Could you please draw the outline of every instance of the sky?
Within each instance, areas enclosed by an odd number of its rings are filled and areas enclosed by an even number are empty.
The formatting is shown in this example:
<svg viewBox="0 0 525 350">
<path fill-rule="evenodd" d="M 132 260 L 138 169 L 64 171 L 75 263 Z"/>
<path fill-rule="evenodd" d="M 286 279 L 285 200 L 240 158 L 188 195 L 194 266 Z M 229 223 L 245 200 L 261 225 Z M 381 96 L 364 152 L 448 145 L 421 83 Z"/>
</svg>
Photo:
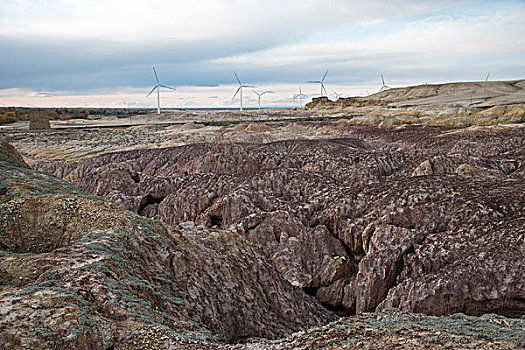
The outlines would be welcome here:
<svg viewBox="0 0 525 350">
<path fill-rule="evenodd" d="M 155 84 L 152 66 L 157 69 L 161 84 L 175 87 L 177 91 L 161 90 L 161 104 L 165 107 L 233 107 L 239 105 L 239 96 L 231 100 L 238 86 L 232 71 L 237 73 L 244 84 L 255 85 L 257 91 L 273 91 L 261 97 L 263 106 L 293 106 L 292 96 L 300 89 L 311 98 L 319 94 L 319 86 L 305 82 L 319 79 L 329 70 L 325 83 L 329 95 L 357 96 L 376 92 L 382 87 L 381 72 L 390 87 L 460 81 L 483 81 L 490 71 L 490 80 L 525 79 L 525 0 L 481 1 L 416 0 L 412 1 L 340 0 L 80 0 L 0 0 L 0 106 L 83 107 L 155 107 L 155 95 L 146 96 Z M 249 89 L 244 89 L 244 106 L 256 106 L 257 96 Z"/>
</svg>

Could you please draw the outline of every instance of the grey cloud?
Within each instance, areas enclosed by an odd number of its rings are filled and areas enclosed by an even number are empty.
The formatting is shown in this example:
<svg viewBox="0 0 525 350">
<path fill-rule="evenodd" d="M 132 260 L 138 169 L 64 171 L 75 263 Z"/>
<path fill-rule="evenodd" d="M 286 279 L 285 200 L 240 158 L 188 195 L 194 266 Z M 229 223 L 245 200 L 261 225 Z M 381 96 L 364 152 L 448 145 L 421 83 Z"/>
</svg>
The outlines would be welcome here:
<svg viewBox="0 0 525 350">
<path fill-rule="evenodd" d="M 154 80 L 151 71 L 151 65 L 161 66 L 160 70 L 170 75 L 172 84 L 183 85 L 214 86 L 229 82 L 228 73 L 208 65 L 207 60 L 224 56 L 240 54 L 276 44 L 271 41 L 264 43 L 247 42 L 243 40 L 224 42 L 207 41 L 191 42 L 126 44 L 101 41 L 43 41 L 25 38 L 12 38 L 0 37 L 0 51 L 2 55 L 0 63 L 0 88 L 25 87 L 50 90 L 88 89 L 102 87 L 129 86 L 145 86 Z"/>
<path fill-rule="evenodd" d="M 209 87 L 236 83 L 232 71 L 236 69 L 244 82 L 253 84 L 290 83 L 305 85 L 305 81 L 320 78 L 326 69 L 331 69 L 327 79 L 327 85 L 379 83 L 379 74 L 383 72 L 390 85 L 457 80 L 481 80 L 489 69 L 494 79 L 509 79 L 523 77 L 525 73 L 525 60 L 522 48 L 507 52 L 488 52 L 475 55 L 457 55 L 452 51 L 438 57 L 431 53 L 414 50 L 393 50 L 381 55 L 365 51 L 341 51 L 333 50 L 329 53 L 321 54 L 306 51 L 284 53 L 299 56 L 302 62 L 296 63 L 282 55 L 269 56 L 274 61 L 265 65 L 263 61 L 256 59 L 260 53 L 273 48 L 288 47 L 296 41 L 307 40 L 309 34 L 328 27 L 317 27 L 319 23 L 328 23 L 330 18 L 300 21 L 292 18 L 287 22 L 279 23 L 267 31 L 263 31 L 254 36 L 244 33 L 211 40 L 156 40 L 136 42 L 113 42 L 105 40 L 74 40 L 0 36 L 0 88 L 25 87 L 40 91 L 74 91 L 104 88 L 109 89 L 117 87 L 148 87 L 155 81 L 150 66 L 156 65 L 162 83 L 175 86 L 186 85 Z M 381 17 L 399 17 L 401 13 L 387 14 L 396 7 L 390 4 Z M 248 57 L 246 62 L 224 59 L 244 54 Z M 330 1 L 331 6 L 344 3 L 344 1 Z M 338 43 L 331 45 L 337 49 Z M 375 2 L 371 6 L 380 6 Z"/>
</svg>

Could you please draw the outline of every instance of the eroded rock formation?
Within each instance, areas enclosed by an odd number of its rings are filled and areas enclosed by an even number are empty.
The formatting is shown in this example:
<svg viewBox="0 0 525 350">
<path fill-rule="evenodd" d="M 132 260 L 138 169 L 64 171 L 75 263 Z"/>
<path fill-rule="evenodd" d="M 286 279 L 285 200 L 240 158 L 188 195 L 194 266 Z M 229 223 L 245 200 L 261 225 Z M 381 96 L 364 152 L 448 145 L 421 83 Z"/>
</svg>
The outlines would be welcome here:
<svg viewBox="0 0 525 350">
<path fill-rule="evenodd" d="M 121 349 L 138 329 L 158 327 L 174 338 L 237 341 L 253 337 L 274 338 L 333 320 L 336 316 L 324 308 L 315 299 L 289 284 L 278 272 L 271 261 L 244 237 L 233 230 L 213 230 L 192 225 L 173 227 L 142 217 L 104 199 L 90 195 L 49 174 L 29 169 L 9 145 L 0 142 L 0 342 L 4 349 L 30 348 L 35 349 Z"/>
<path fill-rule="evenodd" d="M 467 107 L 471 106 L 488 107 L 496 106 L 517 105 L 525 103 L 525 80 L 516 80 L 512 81 L 468 82 L 437 84 L 427 84 L 414 86 L 390 88 L 364 97 L 357 97 L 339 98 L 333 102 L 324 96 L 316 98 L 306 105 L 306 109 L 331 109 L 366 106 L 377 106 L 381 105 L 399 107 L 415 106 L 436 107 L 441 107 L 453 105 Z"/>
<path fill-rule="evenodd" d="M 461 135 L 438 128 L 406 127 L 401 129 L 357 128 L 351 132 L 358 138 L 283 141 L 266 144 L 204 144 L 162 149 L 112 153 L 84 162 L 47 162 L 34 165 L 71 181 L 80 188 L 115 201 L 140 214 L 174 224 L 185 221 L 191 221 L 209 228 L 231 228 L 259 247 L 259 251 L 272 260 L 281 274 L 292 284 L 315 296 L 328 307 L 342 313 L 366 312 L 393 306 L 406 311 L 418 311 L 438 315 L 460 312 L 476 315 L 492 312 L 514 317 L 525 314 L 524 218 L 525 214 L 524 137 L 515 131 Z"/>
<path fill-rule="evenodd" d="M 30 114 L 30 119 L 29 130 L 49 130 L 51 129 L 49 120 L 49 116 L 47 112 L 48 111 L 32 111 Z"/>
</svg>

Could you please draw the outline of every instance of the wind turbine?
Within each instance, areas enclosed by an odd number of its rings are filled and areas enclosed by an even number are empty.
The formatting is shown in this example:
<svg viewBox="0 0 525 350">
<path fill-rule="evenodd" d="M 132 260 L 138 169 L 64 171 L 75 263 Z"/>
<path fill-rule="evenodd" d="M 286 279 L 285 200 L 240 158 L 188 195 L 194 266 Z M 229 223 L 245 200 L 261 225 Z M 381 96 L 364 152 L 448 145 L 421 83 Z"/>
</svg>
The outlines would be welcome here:
<svg viewBox="0 0 525 350">
<path fill-rule="evenodd" d="M 294 99 L 295 102 L 296 98 L 299 98 L 299 107 L 302 107 L 302 97 L 307 98 L 308 96 L 302 93 L 301 86 L 299 86 L 299 94 L 294 95 L 293 99 Z"/>
<path fill-rule="evenodd" d="M 265 91 L 260 93 L 254 90 L 252 90 L 258 97 L 258 107 L 259 111 L 261 109 L 261 105 L 260 100 L 261 100 L 261 96 L 267 93 L 274 93 L 271 91 Z"/>
<path fill-rule="evenodd" d="M 315 83 L 320 84 L 320 95 L 322 98 L 323 94 L 323 89 L 326 95 L 327 93 L 324 85 L 324 81 L 328 73 L 328 70 L 327 70 L 324 75 L 323 78 L 319 81 L 307 81 L 307 83 Z"/>
<path fill-rule="evenodd" d="M 174 88 L 169 86 L 161 85 L 159 82 L 159 80 L 155 69 L 153 66 L 153 69 L 157 84 L 154 87 L 148 94 L 147 97 L 156 90 L 157 90 L 157 113 L 160 114 L 160 87 L 169 88 L 167 89 L 177 90 Z"/>
<path fill-rule="evenodd" d="M 240 111 L 244 110 L 243 109 L 243 99 L 242 88 L 255 88 L 256 86 L 247 85 L 243 85 L 237 75 L 235 71 L 233 72 L 239 84 L 239 86 L 237 90 L 232 99 L 232 100 L 235 99 L 236 95 L 240 92 Z"/>
<path fill-rule="evenodd" d="M 390 87 L 386 85 L 384 80 L 383 73 L 381 73 L 382 84 L 383 84 L 380 90 L 378 91 L 380 92 L 384 91 L 382 90 L 390 89 Z"/>
<path fill-rule="evenodd" d="M 340 96 L 344 95 L 343 94 L 339 94 L 333 89 L 331 89 L 335 96 L 336 100 L 338 100 Z"/>
</svg>

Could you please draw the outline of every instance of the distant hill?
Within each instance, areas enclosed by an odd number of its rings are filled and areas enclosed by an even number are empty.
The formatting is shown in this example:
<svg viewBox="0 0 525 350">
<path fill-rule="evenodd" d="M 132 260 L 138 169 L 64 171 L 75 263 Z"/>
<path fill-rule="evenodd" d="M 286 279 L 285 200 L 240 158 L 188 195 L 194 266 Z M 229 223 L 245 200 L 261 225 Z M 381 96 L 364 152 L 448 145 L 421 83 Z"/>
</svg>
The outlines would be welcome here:
<svg viewBox="0 0 525 350">
<path fill-rule="evenodd" d="M 517 104 L 525 104 L 525 80 L 508 81 L 470 82 L 463 82 L 440 84 L 428 84 L 390 89 L 364 97 L 341 98 L 336 101 L 332 101 L 325 97 L 316 98 L 306 106 L 307 109 L 318 108 L 338 108 L 368 106 L 377 105 L 395 107 L 427 106 L 432 107 L 449 106 L 486 108 L 495 106 Z"/>
</svg>

